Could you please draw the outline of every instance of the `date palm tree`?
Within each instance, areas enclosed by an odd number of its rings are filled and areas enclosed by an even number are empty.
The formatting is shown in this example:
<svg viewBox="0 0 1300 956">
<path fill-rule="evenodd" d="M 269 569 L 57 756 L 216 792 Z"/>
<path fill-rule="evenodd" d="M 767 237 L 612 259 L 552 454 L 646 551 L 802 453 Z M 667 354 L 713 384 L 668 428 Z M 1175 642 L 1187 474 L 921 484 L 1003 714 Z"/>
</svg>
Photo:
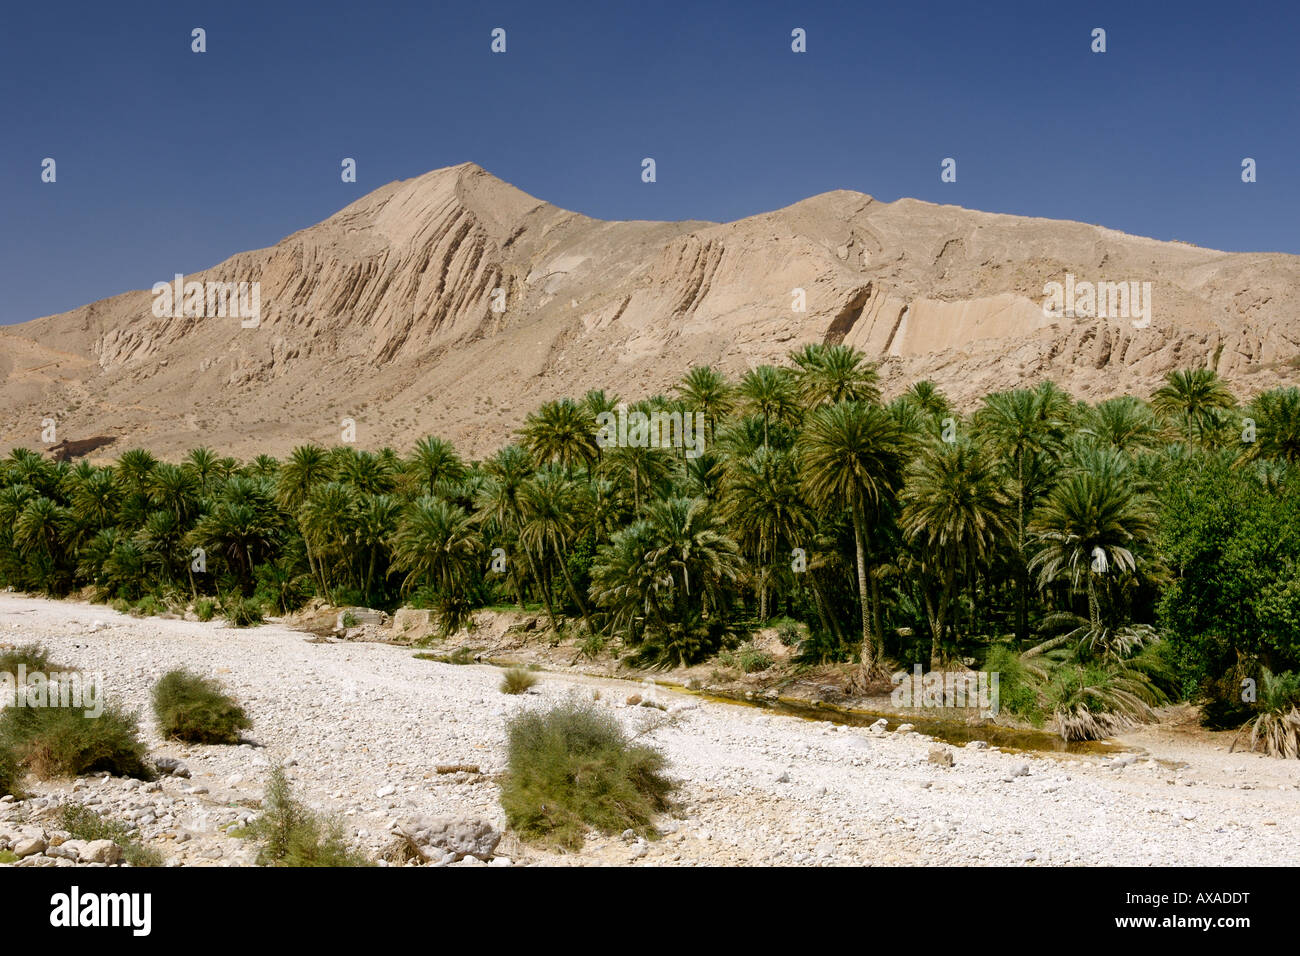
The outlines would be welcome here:
<svg viewBox="0 0 1300 956">
<path fill-rule="evenodd" d="M 416 443 L 409 465 L 411 472 L 417 477 L 424 494 L 434 495 L 440 482 L 459 482 L 465 479 L 467 469 L 452 445 L 444 440 L 433 436 L 427 436 Z"/>
<path fill-rule="evenodd" d="M 724 377 L 710 366 L 695 366 L 689 370 L 675 389 L 683 401 L 691 410 L 703 413 L 705 417 L 708 441 L 712 443 L 717 433 L 717 421 L 729 413 L 734 407 L 733 390 Z"/>
<path fill-rule="evenodd" d="M 1121 452 L 1134 453 L 1154 448 L 1158 444 L 1160 428 L 1146 403 L 1132 396 L 1121 396 L 1103 401 L 1090 410 L 1081 430 L 1082 434 L 1090 436 L 1102 445 Z"/>
<path fill-rule="evenodd" d="M 730 529 L 748 554 L 756 571 L 760 621 L 767 621 L 773 580 L 789 565 L 789 557 L 794 547 L 809 545 L 812 534 L 812 517 L 800 494 L 797 457 L 795 453 L 762 447 L 751 456 L 732 462 L 728 475 L 723 513 Z"/>
<path fill-rule="evenodd" d="M 1029 638 L 1028 612 L 1029 602 L 1029 540 L 1028 521 L 1037 497 L 1043 493 L 1045 479 L 1062 446 L 1065 430 L 1064 416 L 1066 409 L 1057 392 L 1018 389 L 987 395 L 973 422 L 980 435 L 988 439 L 1009 463 L 1015 498 L 1014 568 L 1017 582 L 1016 639 L 1023 642 Z"/>
<path fill-rule="evenodd" d="M 402 588 L 409 590 L 423 583 L 431 585 L 438 595 L 443 634 L 459 630 L 469 618 L 468 585 L 478 576 L 482 555 L 482 542 L 471 515 L 458 506 L 441 499 L 425 496 L 412 505 L 401 520 L 393 542 L 394 569 L 408 571 Z"/>
<path fill-rule="evenodd" d="M 987 566 L 997 548 L 1013 535 L 1007 515 L 1013 504 L 1003 485 L 1003 477 L 988 447 L 966 438 L 953 442 L 936 441 L 928 444 L 910 466 L 902 494 L 903 508 L 899 524 L 905 536 L 920 548 L 922 564 L 939 584 L 937 596 L 926 590 L 924 596 L 931 633 L 931 669 L 939 668 L 946 644 L 952 603 L 957 595 L 959 577 L 973 578 L 979 568 Z"/>
<path fill-rule="evenodd" d="M 1216 412 L 1229 410 L 1235 406 L 1235 398 L 1214 370 L 1203 368 L 1170 371 L 1165 378 L 1165 384 L 1152 395 L 1152 407 L 1157 411 L 1182 424 L 1185 429 L 1189 445 L 1199 435 L 1211 432 L 1217 424 Z"/>
<path fill-rule="evenodd" d="M 1256 460 L 1274 459 L 1294 464 L 1300 463 L 1300 388 L 1289 386 L 1264 392 L 1256 396 L 1248 406 L 1247 413 L 1256 423 L 1256 431 L 1253 442 L 1247 445 L 1247 457 Z"/>
<path fill-rule="evenodd" d="M 543 404 L 538 410 L 529 414 L 519 432 L 527 449 L 537 461 L 544 463 L 556 462 L 570 474 L 576 465 L 588 466 L 596 459 L 598 448 L 595 438 L 597 424 L 571 399 L 565 398 Z"/>
<path fill-rule="evenodd" d="M 749 410 L 761 419 L 763 427 L 763 443 L 768 445 L 770 428 L 773 422 L 781 422 L 791 420 L 798 411 L 795 383 L 789 370 L 769 365 L 762 365 L 749 371 L 741 380 L 738 392 Z"/>
<path fill-rule="evenodd" d="M 881 636 L 872 633 L 868 587 L 867 547 L 867 516 L 873 509 L 896 495 L 900 482 L 904 436 L 892 416 L 880 406 L 862 403 L 843 403 L 818 409 L 810 416 L 800 441 L 804 490 L 813 506 L 825 509 L 843 508 L 849 510 L 854 529 L 858 586 L 862 620 L 862 644 L 859 682 L 869 682 L 880 676 Z"/>
<path fill-rule="evenodd" d="M 806 408 L 811 408 L 848 401 L 879 402 L 878 372 L 861 351 L 842 344 L 810 344 L 790 355 L 798 370 L 796 374 L 797 388 Z"/>
<path fill-rule="evenodd" d="M 1061 579 L 1087 594 L 1089 617 L 1087 629 L 1082 632 L 1086 652 L 1112 658 L 1143 641 L 1143 636 L 1115 626 L 1104 618 L 1099 591 L 1106 590 L 1105 581 L 1137 571 L 1137 554 L 1151 542 L 1155 532 L 1155 513 L 1151 501 L 1138 490 L 1132 476 L 1119 466 L 1096 470 L 1080 469 L 1072 471 L 1051 491 L 1032 518 L 1031 531 L 1042 547 L 1031 562 L 1031 569 L 1037 571 L 1041 588 Z"/>
<path fill-rule="evenodd" d="M 520 530 L 520 544 L 536 555 L 544 569 L 552 558 L 558 565 L 568 591 L 591 631 L 592 627 L 588 606 L 574 583 L 567 559 L 569 547 L 580 534 L 582 499 L 579 486 L 558 467 L 548 466 L 541 469 L 523 485 L 520 495 L 524 521 Z"/>
</svg>

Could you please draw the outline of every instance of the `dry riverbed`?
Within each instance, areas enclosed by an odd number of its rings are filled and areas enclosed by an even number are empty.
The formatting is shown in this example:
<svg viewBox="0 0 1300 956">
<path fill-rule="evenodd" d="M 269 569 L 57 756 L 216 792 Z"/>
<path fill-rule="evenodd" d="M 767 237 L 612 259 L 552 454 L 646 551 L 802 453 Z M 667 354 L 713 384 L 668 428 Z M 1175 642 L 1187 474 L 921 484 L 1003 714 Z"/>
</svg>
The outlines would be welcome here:
<svg viewBox="0 0 1300 956">
<path fill-rule="evenodd" d="M 150 784 L 112 779 L 28 783 L 32 798 L 0 804 L 0 840 L 49 843 L 54 807 L 70 799 L 134 821 L 143 840 L 174 865 L 250 864 L 256 848 L 224 830 L 256 812 L 270 765 L 284 764 L 298 799 L 343 818 L 358 846 L 375 855 L 391 842 L 394 827 L 414 817 L 480 818 L 504 830 L 494 776 L 504 769 L 506 719 L 523 708 L 541 708 L 575 694 L 615 713 L 629 730 L 663 750 L 680 785 L 675 814 L 661 821 L 664 838 L 648 842 L 594 834 L 577 854 L 558 854 L 522 844 L 506 831 L 489 864 L 751 865 L 961 865 L 1288 865 L 1300 860 L 1300 763 L 1227 750 L 1225 743 L 1159 726 L 1122 739 L 1129 749 L 1116 755 L 1004 752 L 975 743 L 956 748 L 913 733 L 891 733 L 784 716 L 659 689 L 660 710 L 626 705 L 637 684 L 580 674 L 542 673 L 534 690 L 516 698 L 499 693 L 499 668 L 418 660 L 409 649 L 378 643 L 319 643 L 280 624 L 242 630 L 220 624 L 132 617 L 95 605 L 0 594 L 0 644 L 43 642 L 59 663 L 103 674 L 108 700 L 138 710 L 151 754 L 183 761 L 189 777 L 165 776 Z M 182 745 L 158 739 L 148 705 L 151 684 L 176 666 L 218 677 L 255 721 L 247 744 L 236 747 Z M 71 865 L 52 849 L 27 854 L 25 865 Z M 479 772 L 437 772 L 449 765 L 477 765 Z M 451 865 L 490 865 L 470 856 Z"/>
</svg>

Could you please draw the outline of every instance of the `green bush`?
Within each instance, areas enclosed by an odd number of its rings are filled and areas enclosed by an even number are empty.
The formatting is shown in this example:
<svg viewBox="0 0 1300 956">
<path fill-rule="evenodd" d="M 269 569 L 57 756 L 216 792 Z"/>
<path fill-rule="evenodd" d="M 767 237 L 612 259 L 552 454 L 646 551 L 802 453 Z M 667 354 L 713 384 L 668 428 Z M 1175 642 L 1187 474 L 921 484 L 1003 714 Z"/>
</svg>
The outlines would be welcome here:
<svg viewBox="0 0 1300 956">
<path fill-rule="evenodd" d="M 765 670 L 773 666 L 774 662 L 772 657 L 757 647 L 751 642 L 747 642 L 738 649 L 735 656 L 736 664 L 744 673 L 752 673 Z"/>
<path fill-rule="evenodd" d="M 545 713 L 531 712 L 514 717 L 508 725 L 508 769 L 500 792 L 509 825 L 523 838 L 575 849 L 581 847 L 587 826 L 609 834 L 631 829 L 654 835 L 650 823 L 654 814 L 668 810 L 673 783 L 661 773 L 667 762 L 653 747 L 631 744 L 616 720 L 583 703 L 567 702 Z"/>
<path fill-rule="evenodd" d="M 130 613 L 132 608 L 130 603 L 126 600 L 121 598 L 116 598 L 109 602 L 109 606 L 114 610 L 122 614 Z"/>
<path fill-rule="evenodd" d="M 0 649 L 0 673 L 8 673 L 17 676 L 19 665 L 25 665 L 27 674 L 36 671 L 48 674 L 53 671 L 62 669 L 53 664 L 47 651 L 42 644 L 36 643 Z"/>
<path fill-rule="evenodd" d="M 785 621 L 777 625 L 776 629 L 778 638 L 783 647 L 796 647 L 800 641 L 800 632 L 798 626 L 793 622 L 789 621 Z"/>
<path fill-rule="evenodd" d="M 138 601 L 132 611 L 135 616 L 156 616 L 165 612 L 167 608 L 163 602 L 158 599 L 155 595 L 150 594 L 146 594 Z"/>
<path fill-rule="evenodd" d="M 243 832 L 263 844 L 257 859 L 258 865 L 284 867 L 356 867 L 373 865 L 368 859 L 348 845 L 341 822 L 335 818 L 324 819 L 293 799 L 290 786 L 282 768 L 277 766 L 272 769 L 261 814 Z"/>
<path fill-rule="evenodd" d="M 207 622 L 213 619 L 216 609 L 216 604 L 212 599 L 206 598 L 201 598 L 194 602 L 194 611 L 199 622 Z"/>
<path fill-rule="evenodd" d="M 222 600 L 221 610 L 227 621 L 232 626 L 241 628 L 261 625 L 265 622 L 261 603 L 255 599 L 230 596 Z"/>
<path fill-rule="evenodd" d="M 517 695 L 525 693 L 538 682 L 536 676 L 521 668 L 510 668 L 505 671 L 500 688 L 501 692 L 511 695 Z"/>
<path fill-rule="evenodd" d="M 164 861 L 159 853 L 143 845 L 124 822 L 103 817 L 83 804 L 72 802 L 61 806 L 57 819 L 59 828 L 68 831 L 73 839 L 84 841 L 111 840 L 122 849 L 124 862 L 137 867 L 161 867 Z"/>
<path fill-rule="evenodd" d="M 173 670 L 160 679 L 153 689 L 152 701 L 160 732 L 163 736 L 192 743 L 239 743 L 241 731 L 251 727 L 251 722 L 242 707 L 224 693 L 216 681 L 182 670 Z"/>
<path fill-rule="evenodd" d="M 75 777 L 105 770 L 114 775 L 149 779 L 154 775 L 144 760 L 147 750 L 140 738 L 137 717 L 114 707 L 105 707 L 99 717 L 87 716 L 85 708 L 77 706 L 9 706 L 0 711 L 0 748 L 10 747 L 20 764 L 43 779 L 61 776 Z"/>
<path fill-rule="evenodd" d="M 1046 718 L 1039 691 L 1041 682 L 1035 679 L 1025 666 L 1019 654 L 1010 647 L 998 645 L 990 648 L 982 667 L 985 672 L 998 674 L 998 702 L 1000 711 L 1014 714 L 1040 727 Z"/>
<path fill-rule="evenodd" d="M 0 746 L 0 796 L 11 794 L 20 796 L 22 772 L 19 762 L 12 750 L 8 747 Z"/>
</svg>

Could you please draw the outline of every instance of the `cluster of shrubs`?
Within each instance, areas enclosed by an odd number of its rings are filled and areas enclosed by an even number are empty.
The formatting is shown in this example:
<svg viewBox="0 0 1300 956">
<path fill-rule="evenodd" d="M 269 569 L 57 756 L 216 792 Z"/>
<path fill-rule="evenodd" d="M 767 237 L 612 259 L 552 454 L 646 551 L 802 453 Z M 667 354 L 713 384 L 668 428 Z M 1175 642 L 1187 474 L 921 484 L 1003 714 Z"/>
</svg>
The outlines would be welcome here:
<svg viewBox="0 0 1300 956">
<path fill-rule="evenodd" d="M 101 772 L 147 780 L 156 774 L 147 759 L 147 748 L 141 737 L 137 715 L 105 702 L 98 714 L 76 703 L 70 706 L 8 706 L 0 710 L 0 792 L 13 793 L 20 789 L 22 776 L 29 772 L 42 779 L 82 776 Z M 223 692 L 217 682 L 180 669 L 166 674 L 153 688 L 153 708 L 161 736 L 192 743 L 237 743 L 251 722 L 244 710 Z M 16 678 L 24 666 L 27 674 L 73 673 L 53 663 L 47 651 L 37 643 L 0 652 L 0 671 Z"/>
</svg>

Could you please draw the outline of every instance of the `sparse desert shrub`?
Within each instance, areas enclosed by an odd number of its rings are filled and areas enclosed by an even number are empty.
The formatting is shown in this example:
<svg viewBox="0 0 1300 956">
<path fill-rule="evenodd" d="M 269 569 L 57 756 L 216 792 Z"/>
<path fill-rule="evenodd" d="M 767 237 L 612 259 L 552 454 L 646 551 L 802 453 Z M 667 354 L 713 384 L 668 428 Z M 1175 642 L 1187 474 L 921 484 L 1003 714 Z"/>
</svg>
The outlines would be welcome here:
<svg viewBox="0 0 1300 956">
<path fill-rule="evenodd" d="M 631 829 L 654 835 L 650 823 L 654 814 L 668 809 L 673 783 L 661 773 L 667 762 L 659 752 L 649 746 L 632 744 L 614 718 L 585 703 L 567 702 L 547 712 L 529 712 L 514 717 L 508 725 L 508 766 L 500 797 L 508 822 L 523 838 L 575 849 L 581 847 L 588 826 L 609 834 Z"/>
<path fill-rule="evenodd" d="M 347 842 L 341 821 L 335 818 L 323 818 L 294 799 L 283 767 L 272 768 L 263 804 L 263 813 L 251 822 L 244 832 L 262 844 L 257 859 L 258 865 L 284 867 L 356 867 L 373 865 L 364 855 L 351 848 Z"/>
<path fill-rule="evenodd" d="M 765 670 L 773 666 L 774 661 L 772 657 L 757 647 L 751 642 L 747 642 L 738 649 L 735 656 L 736 664 L 744 673 L 752 673 Z"/>
<path fill-rule="evenodd" d="M 200 622 L 206 622 L 211 621 L 214 616 L 216 609 L 216 604 L 212 599 L 206 598 L 201 598 L 194 602 L 194 611 L 197 618 Z"/>
<path fill-rule="evenodd" d="M 239 743 L 240 731 L 251 727 L 251 722 L 242 707 L 224 693 L 217 681 L 183 670 L 173 670 L 160 679 L 153 689 L 152 701 L 160 733 L 167 737 L 193 743 Z"/>
<path fill-rule="evenodd" d="M 0 796 L 11 794 L 18 796 L 22 777 L 22 771 L 17 758 L 11 749 L 6 746 L 0 746 Z"/>
<path fill-rule="evenodd" d="M 0 747 L 10 747 L 19 763 L 43 779 L 61 776 L 75 777 L 104 770 L 114 775 L 150 779 L 154 775 L 144 760 L 147 750 L 139 735 L 138 721 L 134 714 L 109 706 L 97 717 L 87 715 L 86 708 L 79 706 L 9 706 L 0 711 Z"/>
<path fill-rule="evenodd" d="M 354 614 L 350 611 L 345 611 L 341 620 L 341 626 L 346 629 L 349 629 L 357 626 L 358 620 Z"/>
<path fill-rule="evenodd" d="M 260 602 L 253 598 L 245 598 L 231 595 L 222 600 L 221 609 L 223 614 L 230 625 L 238 628 L 257 626 L 264 623 L 263 609 Z"/>
<path fill-rule="evenodd" d="M 8 673 L 17 676 L 19 665 L 25 665 L 27 674 L 38 671 L 47 674 L 60 668 L 52 664 L 49 654 L 45 647 L 37 642 L 0 650 L 0 673 Z"/>
<path fill-rule="evenodd" d="M 536 677 L 527 670 L 515 667 L 507 669 L 504 673 L 500 689 L 504 694 L 517 695 L 525 693 L 538 682 Z"/>
<path fill-rule="evenodd" d="M 122 821 L 101 816 L 89 807 L 75 801 L 61 806 L 57 819 L 59 828 L 68 831 L 73 839 L 84 841 L 110 840 L 122 848 L 124 861 L 132 866 L 143 867 L 157 867 L 163 865 L 163 859 L 158 852 L 145 846 L 130 830 L 127 824 Z"/>
<path fill-rule="evenodd" d="M 131 611 L 134 616 L 155 616 L 164 613 L 167 609 L 164 603 L 157 596 L 150 594 L 146 594 L 139 600 Z"/>
<path fill-rule="evenodd" d="M 577 649 L 579 658 L 595 661 L 606 646 L 606 636 L 597 632 L 589 632 L 577 642 Z"/>
</svg>

